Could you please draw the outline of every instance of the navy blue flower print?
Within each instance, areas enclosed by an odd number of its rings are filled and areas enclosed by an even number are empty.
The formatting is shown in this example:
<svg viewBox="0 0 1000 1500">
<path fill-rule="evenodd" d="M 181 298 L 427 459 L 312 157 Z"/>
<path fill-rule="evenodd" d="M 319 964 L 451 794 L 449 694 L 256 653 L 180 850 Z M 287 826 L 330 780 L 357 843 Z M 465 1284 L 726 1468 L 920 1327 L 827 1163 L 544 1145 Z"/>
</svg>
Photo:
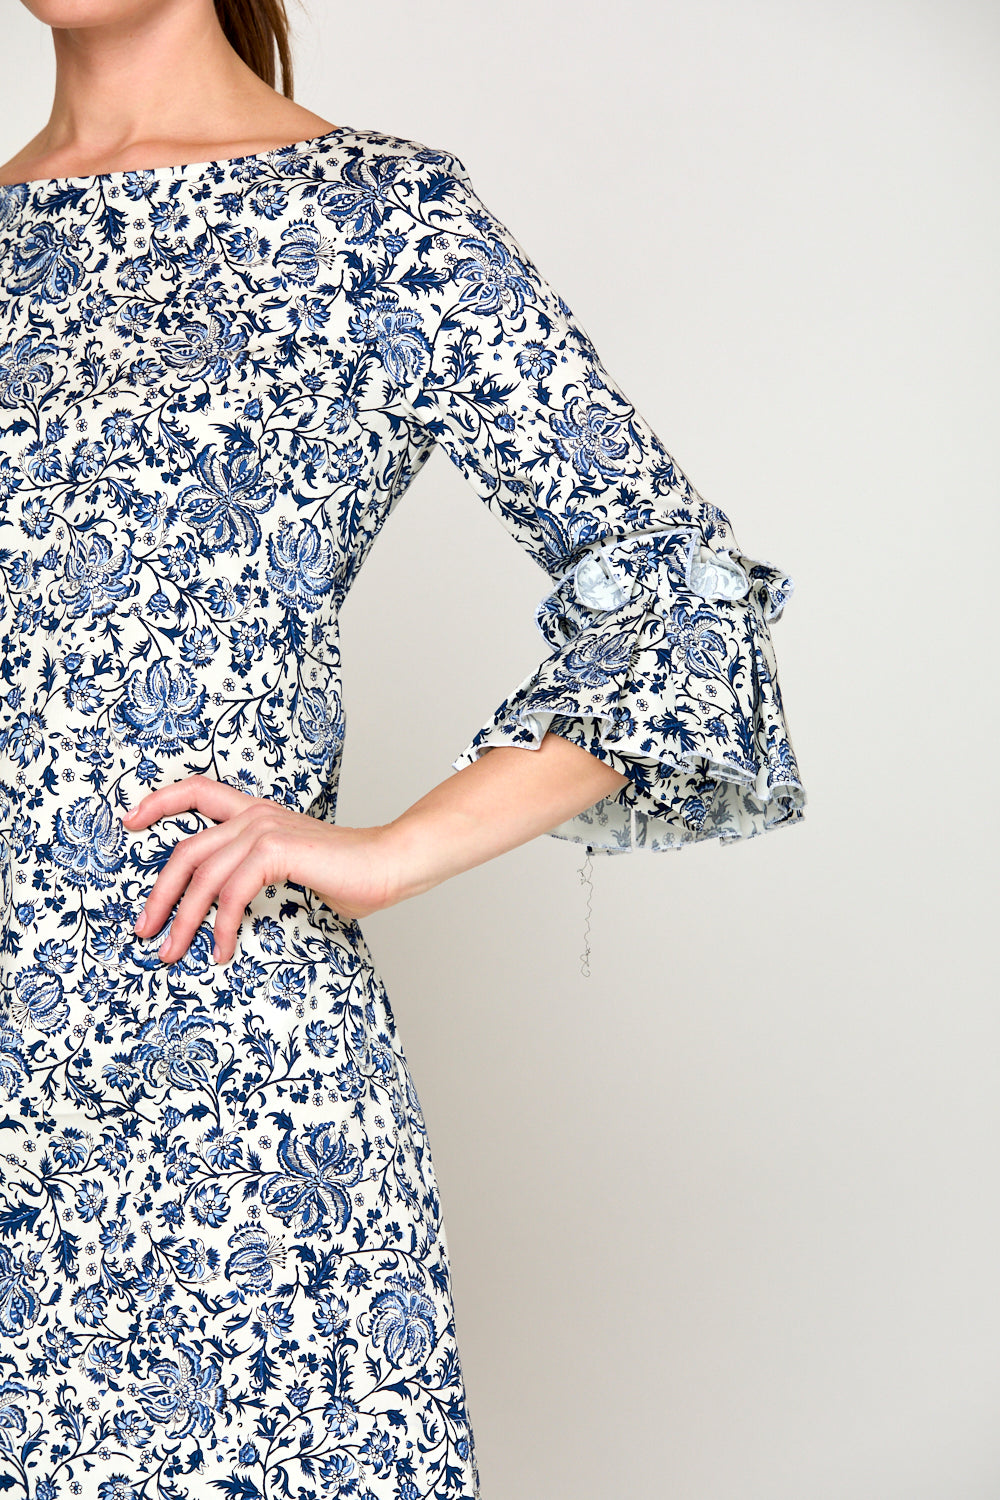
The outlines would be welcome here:
<svg viewBox="0 0 1000 1500">
<path fill-rule="evenodd" d="M 419 1276 L 391 1276 L 385 1289 L 377 1294 L 371 1305 L 371 1335 L 375 1344 L 383 1347 L 388 1358 L 396 1365 L 407 1363 L 421 1365 L 434 1344 L 434 1304 L 427 1295 L 423 1279 Z"/>
<path fill-rule="evenodd" d="M 25 1256 L 0 1243 L 0 1336 L 20 1336 L 35 1323 L 40 1309 L 39 1297 L 32 1284 L 39 1281 L 38 1263 L 42 1257 L 36 1252 L 30 1252 Z"/>
<path fill-rule="evenodd" d="M 481 202 L 456 155 L 395 136 L 345 127 L 280 150 L 215 162 L 0 186 L 0 1115 L 0 1488 L 32 1500 L 204 1500 L 476 1500 L 477 1466 L 456 1332 L 447 1241 L 425 1122 L 384 985 L 361 930 L 295 884 L 268 885 L 247 907 L 235 957 L 215 965 L 210 916 L 180 961 L 166 967 L 131 925 L 177 842 L 204 824 L 192 813 L 129 835 L 119 816 L 161 781 L 195 773 L 332 822 L 345 740 L 338 612 L 385 521 L 437 446 L 543 573 L 538 661 L 455 761 L 456 769 L 497 743 L 536 747 L 551 729 L 625 773 L 627 786 L 552 832 L 605 853 L 747 837 L 801 820 L 804 796 L 783 713 L 770 632 L 793 589 L 782 570 L 739 553 L 727 515 L 702 499 L 602 364 L 585 331 L 504 224 Z"/>
<path fill-rule="evenodd" d="M 74 800 L 66 810 L 59 808 L 55 811 L 53 827 L 53 858 L 62 869 L 64 880 L 74 887 L 105 888 L 111 886 L 125 862 L 125 835 L 106 798 L 99 795 L 89 795 Z"/>
<path fill-rule="evenodd" d="M 187 1090 L 209 1085 L 209 1078 L 204 1064 L 217 1062 L 216 1050 L 209 1036 L 215 1025 L 209 1017 L 171 1009 L 160 1018 L 147 1020 L 139 1031 L 134 1057 L 142 1066 L 143 1075 L 147 1081 L 156 1085 L 168 1084 L 176 1088 Z"/>
<path fill-rule="evenodd" d="M 222 1409 L 226 1394 L 221 1382 L 221 1371 L 218 1363 L 202 1355 L 196 1348 L 180 1342 L 175 1357 L 159 1361 L 152 1369 L 153 1380 L 137 1391 L 137 1398 L 143 1411 L 154 1424 L 162 1425 L 171 1437 L 184 1437 L 195 1431 L 203 1436 L 208 1434 L 214 1425 L 216 1413 Z"/>
<path fill-rule="evenodd" d="M 188 520 L 198 534 L 201 546 L 210 557 L 214 552 L 232 552 L 242 548 L 252 552 L 260 548 L 261 536 L 258 515 L 270 509 L 275 500 L 275 485 L 263 472 L 255 453 L 244 450 L 222 451 L 207 445 L 195 461 L 200 482 L 186 488 L 178 495 L 178 502 Z"/>
<path fill-rule="evenodd" d="M 126 547 L 113 552 L 111 542 L 100 534 L 92 537 L 79 537 L 66 557 L 64 581 L 59 585 L 58 594 L 67 606 L 67 618 L 100 617 L 109 614 L 126 598 L 138 590 L 138 582 L 131 576 L 132 558 Z"/>
<path fill-rule="evenodd" d="M 278 1148 L 278 1157 L 285 1171 L 265 1176 L 260 1185 L 261 1197 L 273 1214 L 302 1235 L 310 1235 L 331 1224 L 339 1233 L 346 1229 L 351 1217 L 351 1200 L 347 1191 L 361 1180 L 363 1166 L 356 1148 L 346 1140 L 343 1128 L 337 1134 L 334 1123 L 314 1125 L 303 1138 L 287 1131 Z"/>
<path fill-rule="evenodd" d="M 207 734 L 210 728 L 203 714 L 207 690 L 199 684 L 193 669 L 182 663 L 172 663 L 162 657 L 146 668 L 139 668 L 126 679 L 122 698 L 116 706 L 112 721 L 114 727 L 126 743 L 149 748 L 162 755 L 174 755 L 189 747 L 194 740 Z"/>
</svg>

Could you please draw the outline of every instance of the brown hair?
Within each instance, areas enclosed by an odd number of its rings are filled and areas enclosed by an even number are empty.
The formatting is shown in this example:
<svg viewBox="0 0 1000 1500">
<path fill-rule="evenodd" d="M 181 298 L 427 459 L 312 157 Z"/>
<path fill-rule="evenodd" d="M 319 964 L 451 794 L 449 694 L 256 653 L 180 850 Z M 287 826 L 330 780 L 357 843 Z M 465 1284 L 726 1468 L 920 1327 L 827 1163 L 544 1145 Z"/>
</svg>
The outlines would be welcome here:
<svg viewBox="0 0 1000 1500">
<path fill-rule="evenodd" d="M 226 38 L 244 62 L 271 87 L 276 87 L 276 52 L 281 67 L 282 83 L 281 92 L 288 98 L 293 98 L 292 60 L 285 0 L 214 0 L 216 12 Z"/>
</svg>

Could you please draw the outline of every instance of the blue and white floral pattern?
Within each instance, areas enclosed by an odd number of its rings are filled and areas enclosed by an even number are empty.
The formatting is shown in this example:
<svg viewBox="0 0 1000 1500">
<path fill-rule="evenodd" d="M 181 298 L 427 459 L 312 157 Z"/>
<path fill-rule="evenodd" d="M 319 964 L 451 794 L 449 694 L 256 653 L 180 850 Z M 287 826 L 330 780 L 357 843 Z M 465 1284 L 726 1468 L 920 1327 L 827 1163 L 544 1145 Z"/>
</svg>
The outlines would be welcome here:
<svg viewBox="0 0 1000 1500">
<path fill-rule="evenodd" d="M 457 769 L 494 744 L 537 745 L 549 727 L 626 773 L 627 787 L 553 832 L 607 853 L 744 837 L 801 819 L 804 797 L 785 724 L 769 632 L 793 586 L 779 569 L 739 554 L 726 515 L 702 500 L 603 367 L 584 331 L 505 226 L 481 203 L 454 154 L 373 130 L 341 128 L 295 146 L 235 159 L 0 186 L 0 1280 L 0 1489 L 35 1500 L 188 1500 L 217 1494 L 235 1500 L 467 1500 L 477 1494 L 476 1465 L 456 1339 L 447 1247 L 425 1126 L 383 984 L 361 932 L 299 886 L 267 887 L 249 906 L 234 959 L 214 966 L 208 920 L 182 960 L 167 968 L 131 925 L 176 840 L 204 825 L 191 813 L 127 834 L 119 815 L 158 783 L 198 772 L 325 819 L 334 818 L 344 730 L 337 613 L 385 520 L 437 445 L 548 577 L 538 616 L 545 657 L 452 763 Z"/>
</svg>

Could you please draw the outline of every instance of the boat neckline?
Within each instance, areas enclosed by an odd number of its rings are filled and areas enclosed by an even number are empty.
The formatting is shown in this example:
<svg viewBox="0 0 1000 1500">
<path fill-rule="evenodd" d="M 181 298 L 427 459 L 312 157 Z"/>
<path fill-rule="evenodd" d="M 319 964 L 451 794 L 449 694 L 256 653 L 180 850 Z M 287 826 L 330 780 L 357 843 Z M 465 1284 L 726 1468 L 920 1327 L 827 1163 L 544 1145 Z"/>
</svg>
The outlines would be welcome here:
<svg viewBox="0 0 1000 1500">
<path fill-rule="evenodd" d="M 316 147 L 337 136 L 357 133 L 354 127 L 342 125 L 312 137 L 237 156 L 147 167 L 140 166 L 104 172 L 83 173 L 13 182 L 0 182 L 0 190 L 29 189 L 89 182 L 123 182 L 127 177 L 143 174 L 174 174 L 206 170 L 210 168 L 226 168 L 275 156 L 279 153 L 291 153 Z"/>
</svg>

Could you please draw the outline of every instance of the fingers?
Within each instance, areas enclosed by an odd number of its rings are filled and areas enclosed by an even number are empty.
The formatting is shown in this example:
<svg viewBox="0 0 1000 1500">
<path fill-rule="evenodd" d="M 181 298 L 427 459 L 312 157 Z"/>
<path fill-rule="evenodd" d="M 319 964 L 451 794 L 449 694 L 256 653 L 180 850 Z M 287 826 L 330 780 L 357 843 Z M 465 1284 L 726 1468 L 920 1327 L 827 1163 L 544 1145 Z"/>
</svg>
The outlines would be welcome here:
<svg viewBox="0 0 1000 1500">
<path fill-rule="evenodd" d="M 159 819 L 181 811 L 197 810 L 216 822 L 224 821 L 255 805 L 258 800 L 228 784 L 203 775 L 194 775 L 155 789 L 142 798 L 122 819 L 123 825 L 133 830 L 147 827 Z"/>
<path fill-rule="evenodd" d="M 166 863 L 160 871 L 134 927 L 137 934 L 144 937 L 152 936 L 161 929 L 196 869 L 218 851 L 232 841 L 250 822 L 249 811 L 225 822 L 208 827 L 177 842 Z"/>
<path fill-rule="evenodd" d="M 273 872 L 278 856 L 274 832 L 250 825 L 199 863 L 184 881 L 187 888 L 178 906 L 167 940 L 159 949 L 159 956 L 166 962 L 175 962 L 186 953 L 195 934 L 208 914 L 213 903 L 217 901 L 217 913 L 213 926 L 215 943 L 213 956 L 219 963 L 233 956 L 240 924 L 246 907 L 263 886 L 275 878 Z M 177 847 L 182 851 L 193 840 Z"/>
<path fill-rule="evenodd" d="M 232 873 L 222 886 L 218 898 L 217 914 L 213 927 L 214 944 L 213 957 L 217 963 L 226 963 L 234 956 L 240 927 L 246 909 L 263 885 L 269 883 L 267 851 L 258 842 L 248 856 Z"/>
</svg>

